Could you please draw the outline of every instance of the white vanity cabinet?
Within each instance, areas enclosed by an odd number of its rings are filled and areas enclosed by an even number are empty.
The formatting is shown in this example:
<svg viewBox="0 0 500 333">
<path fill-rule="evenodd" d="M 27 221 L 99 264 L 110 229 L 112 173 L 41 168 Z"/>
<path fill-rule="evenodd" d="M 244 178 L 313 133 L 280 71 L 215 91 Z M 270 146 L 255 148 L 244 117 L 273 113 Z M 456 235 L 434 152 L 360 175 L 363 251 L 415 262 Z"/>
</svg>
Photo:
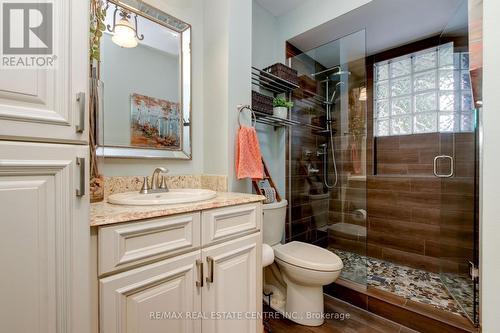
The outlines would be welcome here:
<svg viewBox="0 0 500 333">
<path fill-rule="evenodd" d="M 191 320 L 180 316 L 199 313 L 201 309 L 201 299 L 202 287 L 195 284 L 201 273 L 201 256 L 199 251 L 178 256 L 105 278 L 101 279 L 100 284 L 101 332 L 154 333 L 174 332 L 183 333 L 201 332 L 201 320 Z M 166 317 L 170 315 L 175 316 L 179 313 L 179 319 Z"/>
<path fill-rule="evenodd" d="M 262 332 L 261 323 L 256 317 L 261 311 L 262 278 L 261 255 L 262 244 L 260 232 L 234 240 L 212 246 L 202 250 L 202 258 L 206 266 L 206 285 L 203 290 L 202 297 L 202 311 L 228 317 L 210 318 L 203 321 L 203 333 L 213 333 L 228 332 L 249 333 Z"/>
<path fill-rule="evenodd" d="M 80 165 L 77 159 L 88 155 L 88 147 L 52 144 L 13 142 L 0 141 L 0 224 L 2 228 L 0 235 L 0 332 L 75 333 L 90 333 L 90 255 L 89 251 L 90 235 L 88 226 L 89 216 L 89 203 L 88 192 L 88 166 Z"/>
<path fill-rule="evenodd" d="M 251 333 L 262 332 L 262 323 L 259 317 L 261 310 L 262 275 L 261 268 L 261 239 L 262 207 L 260 202 L 252 203 L 151 219 L 99 227 L 97 238 L 99 270 L 100 333 L 110 333 L 135 332 L 139 333 L 174 332 L 184 333 L 207 332 L 222 333 L 226 332 Z"/>
<path fill-rule="evenodd" d="M 89 0 L 65 0 L 52 2 L 53 32 L 53 51 L 56 58 L 53 69 L 0 69 L 0 139 L 49 142 L 87 144 L 89 135 L 88 130 L 88 110 L 86 102 L 88 98 L 88 80 Z"/>
<path fill-rule="evenodd" d="M 58 0 L 50 1 L 2 1 L 2 24 L 10 17 L 11 36 L 19 37 L 22 31 L 24 35 L 23 47 L 30 42 L 40 47 L 34 28 L 43 22 L 42 31 L 48 31 L 45 27 L 52 26 L 52 39 L 56 66 L 50 69 L 18 68 L 0 69 L 0 227 L 0 332 L 21 333 L 92 333 L 91 296 L 89 210 L 90 206 L 89 191 L 88 103 L 89 39 L 89 0 Z M 26 54 L 26 58 L 33 59 L 32 54 Z"/>
</svg>

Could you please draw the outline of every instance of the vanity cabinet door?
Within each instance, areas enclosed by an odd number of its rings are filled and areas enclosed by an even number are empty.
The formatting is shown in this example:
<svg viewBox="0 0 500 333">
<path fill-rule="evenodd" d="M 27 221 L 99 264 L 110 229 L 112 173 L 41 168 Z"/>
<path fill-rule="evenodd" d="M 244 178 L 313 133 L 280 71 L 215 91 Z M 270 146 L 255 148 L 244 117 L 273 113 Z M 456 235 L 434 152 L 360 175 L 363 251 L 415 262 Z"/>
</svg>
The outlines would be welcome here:
<svg viewBox="0 0 500 333">
<path fill-rule="evenodd" d="M 65 0 L 52 2 L 53 34 L 53 51 L 56 58 L 53 69 L 0 69 L 0 139 L 30 141 L 74 143 L 81 144 L 88 142 L 88 81 L 89 62 L 88 57 L 89 11 L 89 0 Z M 11 13 L 11 19 L 17 17 Z M 10 13 L 17 11 L 11 9 Z"/>
<path fill-rule="evenodd" d="M 199 250 L 188 254 L 182 255 L 108 277 L 100 280 L 100 332 L 107 333 L 163 333 L 167 332 L 186 333 L 194 333 L 201 332 L 201 278 L 201 255 Z"/>
<path fill-rule="evenodd" d="M 203 262 L 205 267 L 206 285 L 203 289 L 202 302 L 203 313 L 215 313 L 219 318 L 211 317 L 203 321 L 203 333 L 235 332 L 242 333 L 249 333 L 262 332 L 262 321 L 257 317 L 262 310 L 262 296 L 261 239 L 261 233 L 255 233 L 244 237 L 207 248 L 202 250 Z"/>
<path fill-rule="evenodd" d="M 75 195 L 82 176 L 87 187 L 88 167 L 85 175 L 80 173 L 83 169 L 76 163 L 77 157 L 88 157 L 88 147 L 65 145 L 0 141 L 0 296 L 0 332 L 75 333 L 90 333 L 90 283 L 89 279 L 90 259 L 89 198 L 87 194 L 79 197 Z"/>
</svg>

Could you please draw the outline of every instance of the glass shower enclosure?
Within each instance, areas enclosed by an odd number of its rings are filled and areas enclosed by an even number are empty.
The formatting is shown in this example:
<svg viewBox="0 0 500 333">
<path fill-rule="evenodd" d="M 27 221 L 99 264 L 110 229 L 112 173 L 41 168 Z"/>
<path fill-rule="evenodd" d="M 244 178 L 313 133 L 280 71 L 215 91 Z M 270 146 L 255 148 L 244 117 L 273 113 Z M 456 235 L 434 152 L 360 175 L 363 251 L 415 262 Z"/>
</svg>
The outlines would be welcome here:
<svg viewBox="0 0 500 333">
<path fill-rule="evenodd" d="M 298 71 L 301 88 L 294 91 L 293 96 L 294 107 L 291 118 L 316 127 L 293 127 L 290 132 L 291 147 L 288 158 L 288 164 L 291 213 L 289 217 L 288 239 L 309 242 L 332 250 L 343 259 L 344 265 L 341 277 L 366 285 L 367 212 L 366 199 L 366 174 L 370 167 L 367 163 L 367 100 L 365 58 L 365 31 L 362 30 L 298 55 L 290 59 L 290 66 Z"/>
<path fill-rule="evenodd" d="M 307 242 L 329 249 L 340 257 L 344 264 L 340 280 L 368 289 L 375 288 L 398 296 L 477 321 L 478 287 L 474 274 L 477 266 L 477 194 L 478 174 L 477 161 L 478 147 L 477 118 L 470 76 L 467 13 L 466 1 L 441 35 L 426 41 L 426 47 L 398 54 L 399 50 L 372 55 L 366 55 L 366 31 L 362 30 L 307 51 L 301 51 L 289 58 L 289 65 L 298 71 L 300 88 L 293 92 L 292 119 L 312 126 L 292 127 L 289 132 L 287 162 L 287 198 L 290 204 L 285 239 Z"/>
</svg>

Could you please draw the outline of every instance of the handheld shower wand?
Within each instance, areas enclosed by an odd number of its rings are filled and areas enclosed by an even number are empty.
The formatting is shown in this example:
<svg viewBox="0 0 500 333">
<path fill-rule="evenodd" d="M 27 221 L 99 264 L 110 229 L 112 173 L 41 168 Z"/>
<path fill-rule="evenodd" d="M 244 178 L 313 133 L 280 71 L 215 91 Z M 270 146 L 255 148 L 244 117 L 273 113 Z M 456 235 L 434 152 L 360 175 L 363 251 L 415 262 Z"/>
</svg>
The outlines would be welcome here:
<svg viewBox="0 0 500 333">
<path fill-rule="evenodd" d="M 346 84 L 342 81 L 339 81 L 335 86 L 330 100 L 328 100 L 328 81 L 327 84 L 327 91 L 325 104 L 326 106 L 326 121 L 327 131 L 329 132 L 330 146 L 331 153 L 334 170 L 335 180 L 333 184 L 329 184 L 328 179 L 327 161 L 328 157 L 328 148 L 326 144 L 320 145 L 323 149 L 323 162 L 324 166 L 323 168 L 324 184 L 328 189 L 332 189 L 337 185 L 338 181 L 338 172 L 336 164 L 335 151 L 333 135 L 333 129 L 332 125 L 333 119 L 331 113 L 331 108 L 334 104 L 335 97 L 339 86 Z"/>
</svg>

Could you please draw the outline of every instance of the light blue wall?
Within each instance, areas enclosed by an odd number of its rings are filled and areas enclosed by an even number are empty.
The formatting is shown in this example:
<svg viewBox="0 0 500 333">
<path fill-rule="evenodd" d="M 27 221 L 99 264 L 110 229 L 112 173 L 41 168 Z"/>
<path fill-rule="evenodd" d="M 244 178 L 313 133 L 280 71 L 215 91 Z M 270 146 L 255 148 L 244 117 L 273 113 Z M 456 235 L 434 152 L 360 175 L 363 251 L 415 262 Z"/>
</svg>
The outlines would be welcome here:
<svg viewBox="0 0 500 333">
<path fill-rule="evenodd" d="M 278 54 L 280 48 L 278 44 L 278 30 L 279 26 L 277 18 L 253 0 L 252 39 L 252 65 L 261 69 L 277 62 L 284 62 L 285 55 Z M 262 154 L 280 194 L 285 197 L 285 160 L 286 152 L 285 137 L 286 131 L 282 128 L 275 131 L 272 127 L 266 125 L 258 124 L 257 130 Z M 258 87 L 253 86 L 252 89 L 259 91 Z"/>
<path fill-rule="evenodd" d="M 205 99 L 204 150 L 205 157 L 204 164 L 204 172 L 210 174 L 223 174 L 228 176 L 228 187 L 230 191 L 243 192 L 251 192 L 251 184 L 249 180 L 237 181 L 235 174 L 235 144 L 238 125 L 238 119 L 237 104 L 250 104 L 251 87 L 252 31 L 252 0 L 211 0 L 205 11 L 204 20 L 205 57 L 204 61 L 205 71 L 204 93 Z"/>
</svg>

